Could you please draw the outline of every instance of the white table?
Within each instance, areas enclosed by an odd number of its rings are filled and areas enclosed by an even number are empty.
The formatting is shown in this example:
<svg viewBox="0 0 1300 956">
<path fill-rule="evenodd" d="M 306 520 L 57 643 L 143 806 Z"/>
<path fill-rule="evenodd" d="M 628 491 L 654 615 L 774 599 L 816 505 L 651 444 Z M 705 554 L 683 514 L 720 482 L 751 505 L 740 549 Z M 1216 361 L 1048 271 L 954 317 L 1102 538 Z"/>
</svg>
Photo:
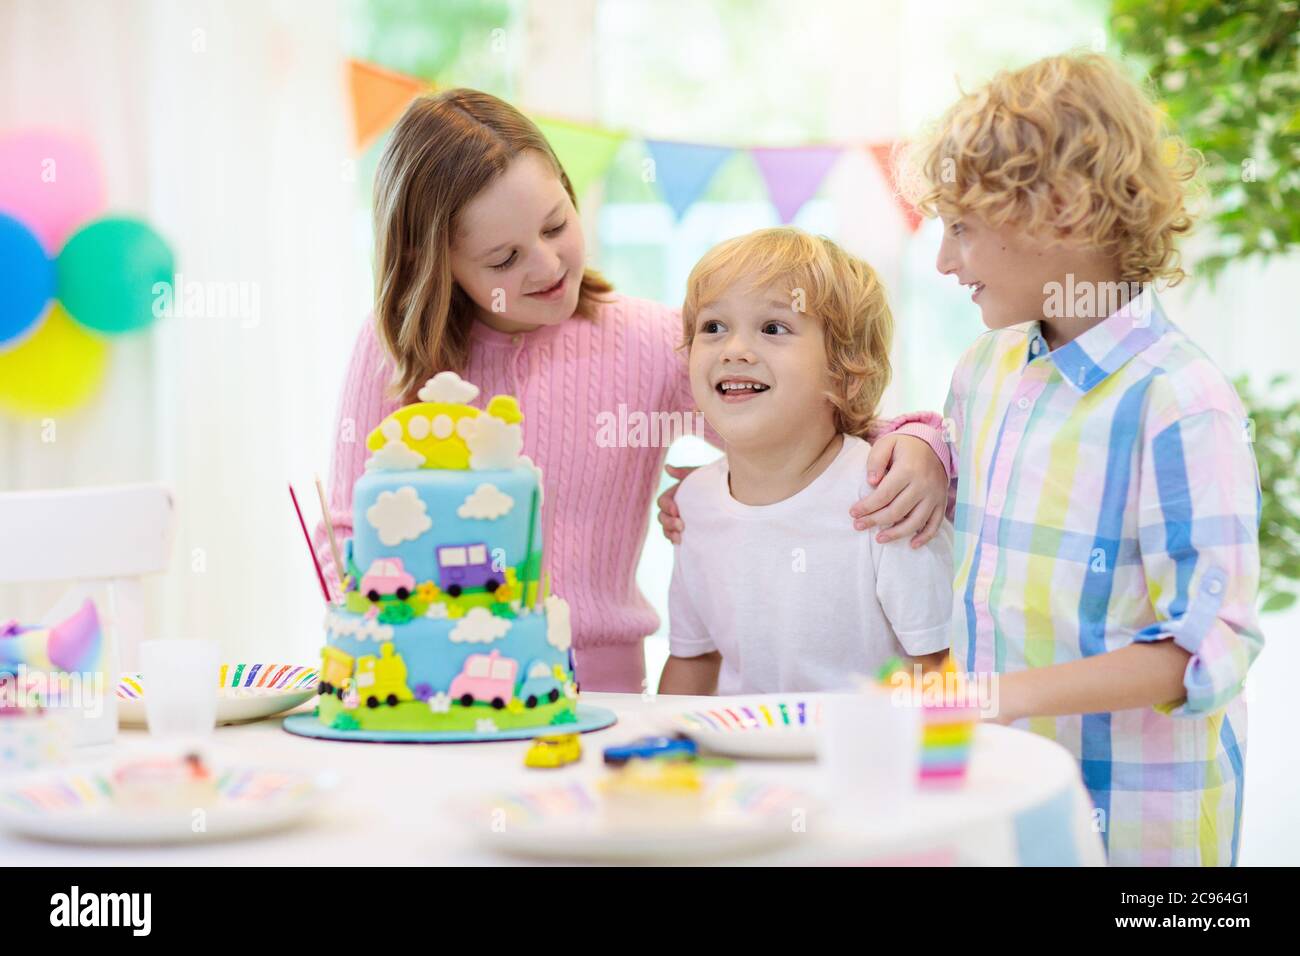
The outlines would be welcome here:
<svg viewBox="0 0 1300 956">
<path fill-rule="evenodd" d="M 582 701 L 614 710 L 620 717 L 615 727 L 584 735 L 582 763 L 559 770 L 529 770 L 522 765 L 527 742 L 427 745 L 368 744 L 307 739 L 284 732 L 277 718 L 217 730 L 212 756 L 262 765 L 334 771 L 338 783 L 310 821 L 292 829 L 243 840 L 164 847 L 82 847 L 36 842 L 0 833 L 0 857 L 9 865 L 336 865 L 342 858 L 356 865 L 494 865 L 523 862 L 486 848 L 460 820 L 440 810 L 448 799 L 483 791 L 499 791 L 602 775 L 602 748 L 657 731 L 666 714 L 708 705 L 715 699 L 590 693 Z M 810 814 L 807 831 L 777 851 L 716 861 L 752 864 L 846 863 L 1009 864 L 1018 862 L 1104 865 L 1104 851 L 1090 821 L 1091 805 L 1073 757 L 1059 745 L 1030 733 L 994 726 L 980 726 L 967 782 L 958 791 L 920 791 L 907 813 L 850 831 L 832 826 L 819 810 Z M 734 772 L 818 793 L 823 782 L 815 761 L 745 761 Z M 123 729 L 114 753 L 126 754 L 149 745 L 144 731 Z"/>
</svg>

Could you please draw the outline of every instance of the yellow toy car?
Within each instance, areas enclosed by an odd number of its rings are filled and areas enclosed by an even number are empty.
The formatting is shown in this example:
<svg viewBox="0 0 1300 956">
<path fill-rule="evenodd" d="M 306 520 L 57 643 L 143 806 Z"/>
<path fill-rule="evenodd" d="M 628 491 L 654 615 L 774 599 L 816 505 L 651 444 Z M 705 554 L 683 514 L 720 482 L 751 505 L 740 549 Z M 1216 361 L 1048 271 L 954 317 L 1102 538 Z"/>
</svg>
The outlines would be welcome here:
<svg viewBox="0 0 1300 956">
<path fill-rule="evenodd" d="M 525 766 L 536 768 L 555 768 L 581 760 L 581 747 L 578 734 L 564 734 L 566 735 L 543 736 L 536 738 L 525 756 Z"/>
</svg>

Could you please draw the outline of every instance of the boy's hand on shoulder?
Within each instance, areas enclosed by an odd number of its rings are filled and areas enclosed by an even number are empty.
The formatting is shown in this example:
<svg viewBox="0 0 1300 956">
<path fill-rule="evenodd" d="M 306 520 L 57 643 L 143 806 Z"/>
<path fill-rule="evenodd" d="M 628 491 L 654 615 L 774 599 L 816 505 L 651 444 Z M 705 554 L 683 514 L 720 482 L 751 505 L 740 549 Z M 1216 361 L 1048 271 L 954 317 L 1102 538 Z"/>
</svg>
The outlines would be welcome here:
<svg viewBox="0 0 1300 956">
<path fill-rule="evenodd" d="M 880 437 L 872 446 L 868 458 L 868 481 L 877 487 L 870 494 L 853 505 L 849 511 L 859 532 L 874 526 L 883 529 L 877 536 L 877 542 L 884 543 L 911 535 L 912 548 L 918 548 L 929 542 L 941 527 L 947 507 L 949 479 L 943 466 L 925 440 L 909 435 L 888 434 Z"/>
<path fill-rule="evenodd" d="M 682 480 L 695 470 L 695 467 L 682 467 L 665 465 L 665 470 L 669 476 L 675 478 L 677 482 L 662 493 L 657 499 L 658 519 L 665 537 L 671 542 L 676 545 L 681 543 L 681 536 L 684 526 L 675 498 Z"/>
</svg>

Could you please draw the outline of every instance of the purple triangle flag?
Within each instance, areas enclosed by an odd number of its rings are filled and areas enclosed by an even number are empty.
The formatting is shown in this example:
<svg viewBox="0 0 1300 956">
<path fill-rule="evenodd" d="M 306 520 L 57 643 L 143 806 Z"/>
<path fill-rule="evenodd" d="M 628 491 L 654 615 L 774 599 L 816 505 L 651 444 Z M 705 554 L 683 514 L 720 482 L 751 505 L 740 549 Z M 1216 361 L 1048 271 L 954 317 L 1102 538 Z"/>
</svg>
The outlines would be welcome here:
<svg viewBox="0 0 1300 956">
<path fill-rule="evenodd" d="M 770 148 L 752 148 L 750 152 L 766 184 L 769 196 L 783 224 L 790 223 L 803 205 L 814 195 L 842 152 L 841 147 L 822 147 Z"/>
</svg>

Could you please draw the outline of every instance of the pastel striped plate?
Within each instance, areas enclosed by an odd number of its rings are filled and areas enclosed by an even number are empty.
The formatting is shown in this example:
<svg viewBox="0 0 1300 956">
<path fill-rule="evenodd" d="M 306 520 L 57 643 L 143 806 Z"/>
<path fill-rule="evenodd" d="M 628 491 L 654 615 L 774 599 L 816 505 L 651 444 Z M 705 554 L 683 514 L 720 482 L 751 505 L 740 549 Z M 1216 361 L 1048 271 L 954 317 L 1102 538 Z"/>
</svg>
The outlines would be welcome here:
<svg viewBox="0 0 1300 956">
<path fill-rule="evenodd" d="M 313 696 L 318 682 L 318 671 L 314 667 L 290 664 L 230 663 L 221 665 L 218 674 L 217 723 L 226 724 L 261 719 L 292 709 Z M 145 688 L 140 673 L 123 673 L 116 690 L 119 722 L 128 726 L 145 726 L 147 722 L 144 698 Z"/>
<path fill-rule="evenodd" d="M 450 802 L 449 809 L 482 847 L 504 854 L 542 860 L 618 863 L 674 863 L 724 858 L 776 848 L 794 838 L 800 830 L 790 824 L 794 812 L 812 813 L 818 803 L 806 793 L 772 782 L 743 779 L 724 772 L 708 782 L 699 813 L 664 819 L 650 811 L 638 819 L 611 815 L 599 787 L 588 781 L 466 798 Z"/>
<path fill-rule="evenodd" d="M 718 698 L 716 704 L 704 709 L 696 709 L 677 714 L 673 720 L 673 728 L 687 735 L 705 750 L 734 757 L 797 759 L 816 759 L 817 743 L 822 714 L 822 695 L 805 694 L 801 695 L 766 695 L 746 697 Z"/>
<path fill-rule="evenodd" d="M 201 804 L 180 799 L 174 806 L 134 805 L 116 797 L 110 765 L 28 773 L 0 791 L 0 827 L 25 837 L 75 844 L 165 844 L 223 840 L 253 835 L 300 822 L 335 783 L 328 774 L 242 766 L 217 766 L 215 793 Z"/>
</svg>

